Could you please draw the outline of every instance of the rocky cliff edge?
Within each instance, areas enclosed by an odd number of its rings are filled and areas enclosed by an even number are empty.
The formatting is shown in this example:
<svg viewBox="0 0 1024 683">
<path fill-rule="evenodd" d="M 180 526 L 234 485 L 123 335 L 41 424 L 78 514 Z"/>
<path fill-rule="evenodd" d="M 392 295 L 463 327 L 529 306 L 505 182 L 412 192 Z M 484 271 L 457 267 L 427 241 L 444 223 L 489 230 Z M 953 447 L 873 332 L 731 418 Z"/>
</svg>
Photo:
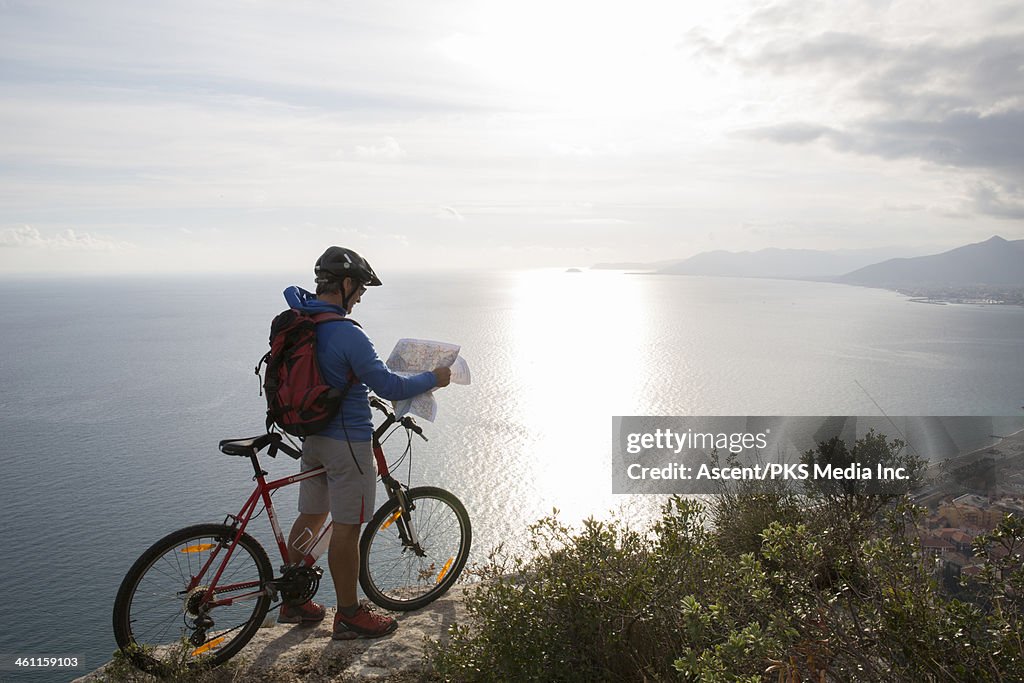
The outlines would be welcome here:
<svg viewBox="0 0 1024 683">
<path fill-rule="evenodd" d="M 409 683 L 429 679 L 429 667 L 424 658 L 427 639 L 444 641 L 450 625 L 464 618 L 463 586 L 456 586 L 447 595 L 421 610 L 407 613 L 389 613 L 400 622 L 397 632 L 381 638 L 337 641 L 331 639 L 331 631 L 335 610 L 330 607 L 323 622 L 314 626 L 279 625 L 275 621 L 276 611 L 269 614 L 265 625 L 239 654 L 225 666 L 225 681 L 265 681 L 273 683 L 344 681 L 349 682 Z M 85 683 L 127 679 L 112 676 L 108 665 L 72 682 Z"/>
</svg>

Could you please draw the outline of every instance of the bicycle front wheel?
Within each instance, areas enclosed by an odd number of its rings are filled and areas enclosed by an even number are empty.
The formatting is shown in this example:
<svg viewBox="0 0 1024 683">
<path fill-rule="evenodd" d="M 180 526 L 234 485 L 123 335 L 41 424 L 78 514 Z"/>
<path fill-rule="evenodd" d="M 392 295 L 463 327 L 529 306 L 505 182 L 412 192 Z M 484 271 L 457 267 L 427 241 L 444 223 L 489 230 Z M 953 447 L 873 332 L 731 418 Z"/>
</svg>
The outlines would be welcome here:
<svg viewBox="0 0 1024 683">
<path fill-rule="evenodd" d="M 404 611 L 419 609 L 443 595 L 457 580 L 468 558 L 472 536 L 469 515 L 460 501 L 451 493 L 435 487 L 417 487 L 405 492 L 408 508 L 408 517 L 402 514 L 397 500 L 391 499 L 379 509 L 365 529 L 360 541 L 360 585 L 371 601 L 387 610 Z"/>
<path fill-rule="evenodd" d="M 221 524 L 201 524 L 182 529 L 165 536 L 143 553 L 130 569 L 120 585 L 113 609 L 113 628 L 117 645 L 137 667 L 160 676 L 172 675 L 192 669 L 216 666 L 233 656 L 253 637 L 265 618 L 272 600 L 263 587 L 273 578 L 273 569 L 264 549 L 249 534 L 242 534 L 229 559 L 228 552 L 237 530 Z M 209 607 L 210 601 L 231 603 Z M 210 586 L 222 566 L 216 586 Z"/>
</svg>

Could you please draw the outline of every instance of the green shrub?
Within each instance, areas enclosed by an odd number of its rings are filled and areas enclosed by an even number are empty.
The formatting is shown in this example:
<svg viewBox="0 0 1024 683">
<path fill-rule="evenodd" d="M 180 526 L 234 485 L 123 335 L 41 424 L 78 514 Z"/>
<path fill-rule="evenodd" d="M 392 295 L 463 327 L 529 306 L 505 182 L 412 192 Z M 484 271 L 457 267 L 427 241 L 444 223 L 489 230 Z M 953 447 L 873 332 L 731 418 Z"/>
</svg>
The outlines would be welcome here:
<svg viewBox="0 0 1024 683">
<path fill-rule="evenodd" d="M 570 529 L 552 516 L 531 527 L 532 557 L 493 559 L 484 581 L 467 592 L 468 621 L 452 628 L 449 642 L 429 648 L 429 656 L 440 678 L 458 681 L 766 681 L 790 683 L 801 681 L 1024 681 L 1022 625 L 1024 522 L 1010 518 L 978 544 L 987 565 L 972 588 L 977 602 L 955 600 L 939 589 L 934 564 L 923 556 L 911 530 L 922 514 L 893 490 L 877 495 L 855 487 L 804 490 L 800 496 L 770 482 L 751 482 L 723 492 L 707 505 L 673 496 L 663 506 L 661 517 L 648 531 L 633 530 L 620 521 L 587 520 L 579 530 Z M 848 450 L 828 441 L 805 457 L 819 461 L 858 457 L 915 467 L 896 443 L 872 433 Z"/>
<path fill-rule="evenodd" d="M 507 574 L 482 582 L 466 599 L 473 620 L 452 630 L 448 644 L 433 651 L 434 666 L 446 678 L 457 680 L 542 680 L 546 681 L 619 680 L 635 677 L 637 671 L 668 673 L 684 636 L 674 631 L 680 598 L 711 580 L 707 555 L 710 551 L 698 505 L 674 498 L 661 521 L 664 533 L 655 537 L 635 531 L 618 522 L 586 521 L 579 532 L 574 532 L 552 516 L 531 527 L 535 557 L 532 561 L 513 560 Z"/>
<path fill-rule="evenodd" d="M 105 683 L 145 683 L 150 682 L 173 683 L 233 683 L 241 679 L 243 669 L 238 660 L 232 660 L 214 668 L 192 667 L 190 654 L 195 648 L 183 639 L 180 646 L 175 646 L 175 651 L 168 662 L 170 666 L 163 676 L 157 676 L 143 671 L 137 668 L 127 653 L 119 649 L 114 653 L 111 661 L 98 672 L 98 679 Z M 133 645 L 130 652 L 148 652 L 153 649 L 149 646 Z"/>
</svg>

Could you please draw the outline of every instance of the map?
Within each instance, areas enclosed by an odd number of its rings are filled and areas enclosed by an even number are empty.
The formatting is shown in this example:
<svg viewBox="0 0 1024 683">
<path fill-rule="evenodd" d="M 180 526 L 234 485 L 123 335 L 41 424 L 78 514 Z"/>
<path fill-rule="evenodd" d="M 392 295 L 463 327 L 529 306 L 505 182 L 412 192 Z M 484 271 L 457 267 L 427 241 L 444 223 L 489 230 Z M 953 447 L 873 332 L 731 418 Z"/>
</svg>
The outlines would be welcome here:
<svg viewBox="0 0 1024 683">
<path fill-rule="evenodd" d="M 391 371 L 404 376 L 408 376 L 441 367 L 449 367 L 451 371 L 451 383 L 469 385 L 471 378 L 468 363 L 459 354 L 462 347 L 450 343 L 426 340 L 402 338 L 397 342 L 386 363 Z M 411 413 L 433 422 L 437 412 L 437 404 L 432 391 L 405 400 L 393 402 L 395 413 L 400 416 Z"/>
</svg>

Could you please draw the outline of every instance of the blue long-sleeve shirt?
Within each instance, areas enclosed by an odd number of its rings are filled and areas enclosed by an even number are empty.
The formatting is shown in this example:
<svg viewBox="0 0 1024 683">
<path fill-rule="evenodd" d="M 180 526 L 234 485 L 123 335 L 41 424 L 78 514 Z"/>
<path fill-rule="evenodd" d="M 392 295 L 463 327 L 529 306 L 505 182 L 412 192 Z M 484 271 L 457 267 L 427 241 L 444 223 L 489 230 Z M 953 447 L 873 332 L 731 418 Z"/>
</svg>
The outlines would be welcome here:
<svg viewBox="0 0 1024 683">
<path fill-rule="evenodd" d="M 316 434 L 341 440 L 367 441 L 371 439 L 373 429 L 368 398 L 370 388 L 380 397 L 389 400 L 402 400 L 428 391 L 436 386 L 436 378 L 431 370 L 405 378 L 390 371 L 377 354 L 370 339 L 360 327 L 344 320 L 320 323 L 317 328 L 317 351 L 321 372 L 328 384 L 343 390 L 349 385 L 349 370 L 357 377 L 348 389 L 338 414 L 326 429 Z M 288 306 L 313 314 L 331 311 L 346 316 L 344 308 L 319 300 L 311 293 L 294 285 L 283 292 Z"/>
</svg>

